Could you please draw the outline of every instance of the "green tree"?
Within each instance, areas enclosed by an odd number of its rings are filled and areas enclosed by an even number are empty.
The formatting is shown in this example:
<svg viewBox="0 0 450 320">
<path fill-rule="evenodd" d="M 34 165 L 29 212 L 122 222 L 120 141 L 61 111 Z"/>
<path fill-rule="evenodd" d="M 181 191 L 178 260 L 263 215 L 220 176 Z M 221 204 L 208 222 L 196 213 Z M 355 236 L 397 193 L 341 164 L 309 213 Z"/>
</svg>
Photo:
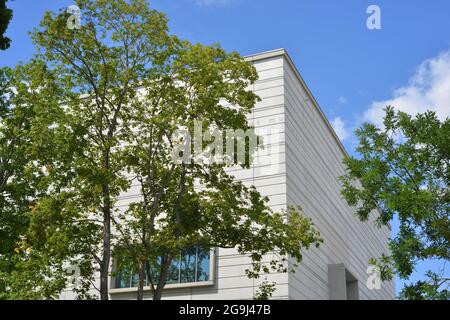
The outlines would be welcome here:
<svg viewBox="0 0 450 320">
<path fill-rule="evenodd" d="M 440 121 L 434 112 L 419 114 L 414 117 L 402 112 L 395 112 L 394 107 L 387 107 L 383 129 L 367 123 L 355 132 L 360 142 L 356 150 L 360 154 L 359 158 L 349 157 L 345 161 L 349 173 L 341 178 L 343 183 L 342 194 L 350 205 L 357 207 L 357 214 L 364 222 L 378 207 L 381 213 L 377 220 L 377 224 L 387 224 L 397 216 L 400 223 L 400 231 L 390 243 L 391 254 L 372 261 L 381 268 L 383 280 L 391 280 L 395 271 L 402 279 L 408 279 L 414 271 L 416 264 L 423 260 L 434 259 L 446 262 L 449 260 L 450 236 L 449 204 L 450 200 L 449 184 L 450 138 L 450 119 Z M 434 297 L 449 298 L 448 284 L 450 280 L 428 272 L 429 281 L 420 282 L 416 285 L 406 286 L 400 298 L 429 298 Z"/>
<path fill-rule="evenodd" d="M 287 272 L 286 257 L 290 255 L 300 261 L 302 248 L 320 244 L 320 240 L 309 219 L 302 216 L 298 208 L 289 208 L 288 212 L 272 213 L 267 204 L 268 199 L 263 197 L 253 188 L 249 188 L 234 180 L 224 169 L 236 164 L 249 169 L 252 157 L 258 146 L 258 138 L 246 121 L 258 98 L 248 89 L 257 79 L 256 69 L 236 53 L 227 53 L 218 46 L 207 47 L 184 42 L 158 79 L 142 82 L 142 101 L 134 105 L 138 111 L 132 125 L 135 136 L 126 150 L 130 173 L 141 186 L 142 200 L 131 204 L 129 209 L 125 211 L 117 225 L 120 235 L 116 250 L 117 268 L 124 270 L 136 270 L 139 278 L 137 299 L 142 299 L 145 280 L 151 285 L 154 300 L 161 299 L 172 261 L 183 249 L 199 245 L 206 248 L 237 248 L 238 253 L 251 255 L 254 266 L 247 271 L 251 278 L 258 278 L 261 272 Z M 215 154 L 209 154 L 202 148 L 196 150 L 210 160 L 212 156 L 218 158 L 227 145 L 232 151 L 241 151 L 245 162 L 238 162 L 238 152 L 232 161 L 211 161 L 201 162 L 191 154 L 191 142 L 195 144 L 206 137 L 204 144 L 215 143 L 217 149 Z M 254 143 L 246 142 L 245 136 L 234 135 L 231 143 L 222 137 L 227 130 L 247 132 Z M 276 250 L 281 259 L 271 261 L 268 268 L 261 263 L 263 256 Z M 181 127 L 186 129 L 181 143 L 178 139 L 177 130 Z M 180 151 L 186 153 L 180 156 L 183 161 L 178 162 L 172 157 Z M 159 258 L 161 262 L 152 268 L 148 261 L 155 261 Z"/>
<path fill-rule="evenodd" d="M 36 120 L 39 108 L 48 104 L 48 90 L 45 90 L 36 72 L 40 68 L 37 64 L 31 63 L 24 66 L 20 65 L 14 69 L 4 68 L 0 70 L 0 222 L 0 299 L 50 298 L 55 296 L 54 289 L 59 287 L 59 292 L 64 286 L 66 276 L 52 277 L 54 281 L 45 280 L 51 275 L 55 276 L 57 269 L 53 269 L 48 256 L 44 255 L 30 247 L 27 242 L 30 223 L 35 207 L 37 199 L 46 193 L 47 189 L 46 176 L 39 164 L 33 150 L 34 140 L 33 132 L 39 131 L 43 124 Z"/>
<path fill-rule="evenodd" d="M 6 50 L 10 45 L 11 40 L 7 37 L 4 35 L 11 20 L 13 15 L 12 10 L 6 7 L 6 4 L 7 0 L 0 0 L 0 50 Z"/>
<path fill-rule="evenodd" d="M 25 178 L 27 164 L 29 160 L 26 151 L 29 142 L 28 135 L 32 110 L 18 98 L 18 94 L 25 85 L 19 84 L 24 79 L 21 75 L 21 69 L 13 70 L 3 67 L 0 71 L 0 268 L 1 272 L 0 283 L 1 292 L 5 292 L 6 282 L 5 278 L 6 274 L 12 271 L 14 267 L 13 261 L 16 255 L 15 249 L 28 224 L 27 212 L 29 203 L 27 199 L 33 193 Z"/>
<path fill-rule="evenodd" d="M 144 262 L 159 257 L 163 259 L 154 298 L 160 299 L 166 280 L 167 268 L 176 251 L 192 245 L 235 247 L 243 254 L 251 254 L 254 264 L 248 275 L 255 278 L 262 272 L 286 270 L 286 256 L 291 255 L 300 262 L 302 248 L 319 244 L 320 240 L 309 219 L 303 217 L 297 208 L 290 208 L 286 212 L 274 213 L 269 210 L 266 199 L 253 189 L 236 182 L 224 172 L 227 165 L 202 165 L 170 162 L 169 156 L 174 146 L 173 133 L 179 124 L 193 129 L 194 120 L 202 120 L 221 129 L 250 129 L 245 119 L 258 98 L 246 88 L 256 80 L 256 70 L 236 53 L 229 54 L 217 46 L 192 45 L 169 34 L 165 15 L 150 8 L 145 0 L 80 0 L 76 3 L 82 10 L 82 27 L 74 30 L 67 28 L 67 12 L 46 13 L 39 27 L 31 34 L 38 51 L 29 70 L 30 83 L 17 97 L 26 97 L 26 105 L 34 111 L 32 125 L 27 131 L 32 142 L 25 153 L 30 155 L 30 174 L 37 179 L 40 190 L 29 207 L 27 231 L 16 248 L 23 254 L 8 285 L 17 297 L 55 298 L 68 283 L 66 267 L 75 264 L 79 270 L 79 283 L 75 290 L 79 298 L 91 298 L 89 289 L 95 286 L 95 273 L 100 272 L 100 299 L 108 300 L 108 278 L 110 274 L 112 249 L 116 247 L 118 262 L 138 264 L 142 283 Z M 131 188 L 130 174 L 141 182 L 143 200 L 130 206 L 125 216 L 118 206 L 119 196 Z M 261 263 L 263 255 L 276 249 L 281 258 L 267 266 Z M 195 189 L 197 178 L 209 188 L 202 191 Z M 238 108 L 227 108 L 221 104 L 224 99 Z M 250 156 L 254 151 L 249 145 L 245 153 Z"/>
<path fill-rule="evenodd" d="M 46 72 L 55 84 L 55 95 L 60 103 L 59 107 L 49 108 L 45 119 L 53 119 L 52 125 L 40 133 L 42 144 L 47 145 L 45 157 L 52 183 L 52 192 L 38 203 L 33 225 L 37 235 L 46 235 L 46 239 L 59 239 L 58 243 L 61 250 L 68 258 L 82 262 L 82 273 L 91 275 L 97 268 L 100 273 L 100 299 L 108 299 L 108 278 L 111 260 L 112 232 L 111 227 L 118 195 L 129 187 L 129 182 L 125 176 L 122 149 L 129 139 L 131 128 L 129 123 L 133 116 L 137 90 L 144 79 L 148 81 L 157 77 L 170 55 L 166 53 L 175 41 L 167 33 L 167 21 L 164 15 L 148 8 L 146 1 L 81 0 L 76 3 L 83 11 L 83 25 L 81 29 L 70 30 L 67 26 L 68 15 L 63 11 L 58 14 L 48 12 L 32 35 L 39 52 L 36 59 L 44 61 Z"/>
</svg>

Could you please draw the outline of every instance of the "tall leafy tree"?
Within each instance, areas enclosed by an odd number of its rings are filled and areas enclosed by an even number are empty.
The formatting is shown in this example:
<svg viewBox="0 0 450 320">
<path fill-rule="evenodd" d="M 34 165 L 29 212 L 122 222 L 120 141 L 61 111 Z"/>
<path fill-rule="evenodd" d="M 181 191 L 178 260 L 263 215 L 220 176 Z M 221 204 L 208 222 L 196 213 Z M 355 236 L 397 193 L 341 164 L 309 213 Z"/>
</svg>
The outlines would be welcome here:
<svg viewBox="0 0 450 320">
<path fill-rule="evenodd" d="M 24 178 L 27 164 L 29 160 L 26 151 L 29 141 L 27 135 L 29 129 L 32 112 L 31 108 L 18 99 L 18 93 L 22 90 L 20 82 L 24 80 L 19 69 L 13 70 L 3 67 L 0 71 L 0 260 L 2 276 L 0 287 L 5 288 L 5 282 L 3 278 L 7 272 L 11 272 L 14 266 L 15 249 L 28 224 L 26 216 L 28 202 L 27 197 L 32 194 L 32 191 Z"/>
<path fill-rule="evenodd" d="M 256 69 L 236 53 L 228 54 L 218 46 L 208 47 L 185 44 L 184 48 L 173 59 L 163 75 L 159 79 L 142 84 L 143 95 L 134 129 L 134 141 L 127 149 L 130 171 L 141 186 L 142 200 L 131 204 L 129 210 L 125 211 L 117 227 L 120 233 L 116 252 L 119 269 L 128 270 L 133 269 L 138 275 L 138 299 L 142 299 L 145 279 L 152 289 L 154 300 L 161 299 L 172 261 L 177 258 L 183 249 L 200 245 L 205 248 L 237 248 L 238 252 L 252 257 L 253 266 L 247 270 L 250 277 L 257 278 L 261 272 L 287 272 L 286 256 L 290 255 L 300 261 L 302 248 L 320 244 L 320 240 L 309 219 L 305 218 L 297 208 L 290 208 L 287 212 L 273 213 L 268 206 L 268 199 L 260 195 L 255 188 L 245 186 L 226 173 L 226 169 L 237 164 L 244 168 L 250 168 L 253 156 L 258 147 L 258 139 L 246 120 L 258 98 L 249 88 L 257 79 Z M 276 250 L 279 257 L 264 266 L 261 262 L 264 256 Z M 254 143 L 247 142 L 245 136 L 237 134 L 225 137 L 225 132 L 246 132 Z M 176 131 L 181 127 L 186 129 L 180 139 Z M 201 149 L 190 144 L 200 145 L 200 140 L 205 140 Z M 215 152 L 207 148 L 213 143 L 216 148 Z M 242 162 L 238 162 L 239 151 L 242 156 Z"/>
<path fill-rule="evenodd" d="M 59 291 L 64 288 L 65 276 L 53 281 L 47 281 L 46 278 L 55 274 L 47 255 L 42 254 L 27 244 L 29 227 L 37 199 L 46 193 L 47 189 L 46 175 L 37 161 L 36 153 L 34 149 L 34 132 L 39 132 L 44 124 L 40 121 L 36 121 L 39 108 L 43 106 L 47 108 L 55 91 L 45 89 L 39 76 L 39 64 L 31 63 L 24 66 L 20 65 L 14 69 L 5 68 L 0 70 L 0 230 L 0 298 L 11 298 L 15 299 L 32 298 L 46 298 L 55 297 L 55 288 L 59 287 Z"/>
<path fill-rule="evenodd" d="M 0 0 L 0 50 L 6 50 L 10 45 L 11 40 L 7 37 L 5 35 L 7 29 L 10 22 L 12 18 L 13 14 L 12 10 L 6 7 L 6 2 L 9 0 Z"/>
<path fill-rule="evenodd" d="M 168 35 L 165 15 L 149 8 L 144 0 L 125 1 L 97 0 L 81 0 L 76 2 L 83 11 L 83 25 L 81 29 L 67 29 L 68 14 L 63 11 L 58 14 L 48 12 L 32 35 L 39 52 L 37 59 L 44 61 L 47 72 L 55 79 L 58 89 L 57 96 L 62 106 L 49 111 L 54 121 L 50 128 L 42 133 L 58 152 L 53 152 L 48 164 L 53 183 L 51 195 L 39 203 L 35 220 L 47 223 L 36 223 L 37 233 L 52 238 L 66 230 L 65 239 L 60 239 L 60 243 L 65 243 L 67 249 L 78 249 L 65 252 L 82 262 L 82 273 L 91 274 L 96 268 L 100 273 L 100 299 L 108 299 L 108 278 L 111 260 L 112 231 L 111 226 L 118 194 L 127 189 L 129 183 L 124 174 L 124 165 L 122 154 L 123 145 L 128 141 L 131 130 L 129 122 L 135 112 L 133 108 L 137 90 L 144 79 L 156 78 L 169 57 L 174 38 Z M 55 227 L 48 220 L 65 222 L 64 226 Z"/>
<path fill-rule="evenodd" d="M 390 243 L 391 255 L 372 261 L 380 267 L 383 279 L 387 280 L 392 279 L 394 271 L 398 273 L 401 278 L 408 279 L 414 271 L 416 265 L 421 261 L 432 259 L 448 263 L 450 252 L 450 224 L 449 215 L 450 193 L 449 189 L 450 173 L 449 169 L 450 155 L 450 119 L 440 121 L 434 112 L 427 112 L 414 117 L 402 112 L 396 112 L 393 107 L 387 107 L 383 128 L 378 128 L 372 124 L 366 124 L 355 133 L 360 141 L 356 151 L 360 154 L 359 158 L 350 157 L 344 161 L 348 169 L 348 174 L 342 178 L 343 185 L 342 194 L 350 205 L 357 207 L 357 214 L 363 220 L 367 220 L 373 211 L 379 208 L 382 214 L 377 218 L 378 224 L 387 224 L 397 216 L 400 223 L 400 231 Z M 450 295 L 448 288 L 450 280 L 441 274 L 430 272 L 426 273 L 427 280 L 405 287 L 400 298 L 409 299 L 448 299 Z"/>
</svg>

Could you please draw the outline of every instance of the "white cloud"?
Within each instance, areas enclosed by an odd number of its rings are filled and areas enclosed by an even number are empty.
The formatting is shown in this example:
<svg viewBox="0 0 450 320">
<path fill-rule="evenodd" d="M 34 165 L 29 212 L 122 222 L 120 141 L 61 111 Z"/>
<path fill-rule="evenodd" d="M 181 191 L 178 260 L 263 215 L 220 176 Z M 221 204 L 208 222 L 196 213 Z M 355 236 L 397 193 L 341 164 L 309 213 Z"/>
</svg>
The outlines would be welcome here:
<svg viewBox="0 0 450 320">
<path fill-rule="evenodd" d="M 424 112 L 428 110 L 435 111 L 440 119 L 442 120 L 450 115 L 450 50 L 440 54 L 436 57 L 424 61 L 417 69 L 415 74 L 411 77 L 407 86 L 401 87 L 395 90 L 391 99 L 383 101 L 374 101 L 369 109 L 364 113 L 364 121 L 370 121 L 381 127 L 384 114 L 383 109 L 388 105 L 392 105 L 397 109 L 413 115 Z"/>
<path fill-rule="evenodd" d="M 333 119 L 331 123 L 336 133 L 341 141 L 343 141 L 347 139 L 350 135 L 348 130 L 346 127 L 344 122 L 341 117 L 335 117 L 337 118 Z"/>
<path fill-rule="evenodd" d="M 222 6 L 226 5 L 232 1 L 230 0 L 194 0 L 194 2 L 196 5 L 205 7 L 208 6 Z"/>
</svg>

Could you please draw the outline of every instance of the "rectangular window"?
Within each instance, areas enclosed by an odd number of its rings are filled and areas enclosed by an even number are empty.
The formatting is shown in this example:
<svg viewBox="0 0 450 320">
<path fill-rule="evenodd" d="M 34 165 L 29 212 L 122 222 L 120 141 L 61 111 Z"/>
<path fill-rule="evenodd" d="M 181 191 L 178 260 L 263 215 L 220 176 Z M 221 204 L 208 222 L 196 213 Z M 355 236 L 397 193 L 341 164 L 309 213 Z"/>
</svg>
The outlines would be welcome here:
<svg viewBox="0 0 450 320">
<path fill-rule="evenodd" d="M 209 249 L 205 249 L 199 246 L 195 246 L 181 251 L 179 256 L 173 260 L 169 270 L 166 285 L 176 284 L 185 284 L 210 281 L 210 267 L 211 253 Z M 133 271 L 125 270 L 117 273 L 115 281 L 115 288 L 118 289 L 133 288 L 138 286 L 138 275 Z M 151 265 L 153 280 L 156 284 L 159 274 L 154 270 L 158 269 L 156 266 Z M 145 276 L 145 281 L 144 285 L 148 287 L 147 281 Z M 158 263 L 161 259 L 157 259 Z"/>
</svg>

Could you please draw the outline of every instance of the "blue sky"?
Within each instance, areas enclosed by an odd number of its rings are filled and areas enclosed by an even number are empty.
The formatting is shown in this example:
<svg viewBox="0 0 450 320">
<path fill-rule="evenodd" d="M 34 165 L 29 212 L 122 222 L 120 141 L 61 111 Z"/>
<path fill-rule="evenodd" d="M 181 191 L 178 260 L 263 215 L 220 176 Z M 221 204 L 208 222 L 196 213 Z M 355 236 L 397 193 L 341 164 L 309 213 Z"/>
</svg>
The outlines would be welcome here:
<svg viewBox="0 0 450 320">
<path fill-rule="evenodd" d="M 415 113 L 430 109 L 436 110 L 441 118 L 448 117 L 450 112 L 450 21 L 450 1 L 446 0 L 340 0 L 175 0 L 155 0 L 150 2 L 154 8 L 166 12 L 170 20 L 171 32 L 191 41 L 206 44 L 218 42 L 228 50 L 235 50 L 245 55 L 283 47 L 287 49 L 310 88 L 350 152 L 356 146 L 352 130 L 367 120 L 379 123 L 381 118 L 380 111 L 385 104 L 391 103 L 408 112 Z M 12 66 L 21 61 L 27 61 L 33 53 L 33 47 L 27 33 L 37 25 L 45 10 L 55 10 L 73 4 L 71 0 L 16 0 L 8 4 L 14 11 L 14 17 L 7 33 L 13 40 L 10 50 L 0 53 L 0 66 Z M 366 10 L 371 3 L 381 7 L 382 30 L 369 30 L 366 26 L 367 15 Z M 425 268 L 438 268 L 439 264 L 431 262 L 419 266 L 417 274 L 421 274 Z M 397 289 L 401 289 L 402 283 L 398 280 Z M 398 226 L 394 223 L 394 232 Z"/>
</svg>

